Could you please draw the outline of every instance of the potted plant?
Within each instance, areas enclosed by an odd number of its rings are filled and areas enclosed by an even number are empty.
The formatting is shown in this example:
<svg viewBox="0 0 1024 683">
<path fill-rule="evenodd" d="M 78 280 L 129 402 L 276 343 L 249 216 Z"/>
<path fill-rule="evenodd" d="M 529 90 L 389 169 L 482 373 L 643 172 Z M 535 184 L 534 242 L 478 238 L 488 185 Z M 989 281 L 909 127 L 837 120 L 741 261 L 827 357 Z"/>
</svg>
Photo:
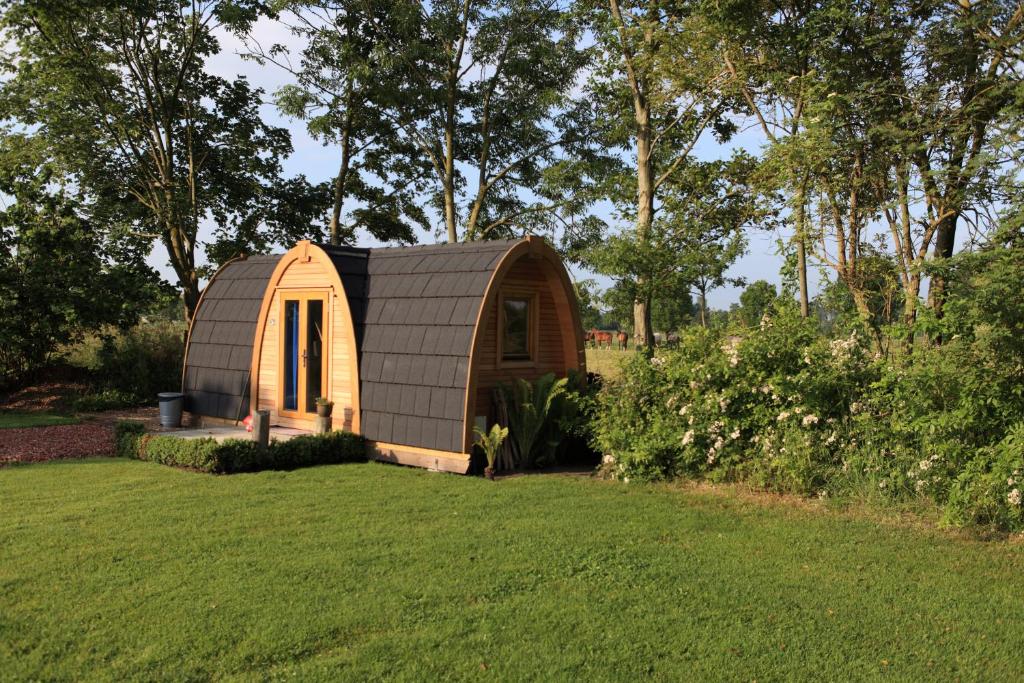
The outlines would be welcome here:
<svg viewBox="0 0 1024 683">
<path fill-rule="evenodd" d="M 315 400 L 317 415 L 321 417 L 330 417 L 332 413 L 334 403 L 325 397 L 319 397 Z"/>
<path fill-rule="evenodd" d="M 477 435 L 476 443 L 485 453 L 488 464 L 484 471 L 485 476 L 490 480 L 493 480 L 495 472 L 494 465 L 497 458 L 497 454 L 509 432 L 508 428 L 502 427 L 497 423 L 491 426 L 490 433 L 486 433 L 478 427 L 474 427 L 474 430 Z"/>
</svg>

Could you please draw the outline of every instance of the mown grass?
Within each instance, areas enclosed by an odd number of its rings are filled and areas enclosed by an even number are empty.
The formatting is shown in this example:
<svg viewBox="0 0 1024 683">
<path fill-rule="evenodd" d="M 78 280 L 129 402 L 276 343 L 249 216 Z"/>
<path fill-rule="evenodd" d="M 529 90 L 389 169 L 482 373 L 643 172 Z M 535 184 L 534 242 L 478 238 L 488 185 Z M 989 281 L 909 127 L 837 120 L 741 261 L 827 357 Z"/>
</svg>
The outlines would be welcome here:
<svg viewBox="0 0 1024 683">
<path fill-rule="evenodd" d="M 0 669 L 8 679 L 81 680 L 250 678 L 439 680 L 787 680 L 1016 680 L 1024 666 L 1024 620 L 1020 619 L 1024 549 L 1010 542 L 981 542 L 825 511 L 819 507 L 753 503 L 745 496 L 555 476 L 525 476 L 493 482 L 372 463 L 220 477 L 189 473 L 143 462 L 102 459 L 12 467 L 0 471 Z"/>
<path fill-rule="evenodd" d="M 594 348 L 587 346 L 586 355 L 587 371 L 599 374 L 608 379 L 617 378 L 621 373 L 621 364 L 633 351 L 632 346 L 627 350 L 621 350 L 614 348 Z"/>
<path fill-rule="evenodd" d="M 75 424 L 80 421 L 75 417 L 47 412 L 0 411 L 0 429 L 11 428 L 23 428 L 60 425 Z"/>
</svg>

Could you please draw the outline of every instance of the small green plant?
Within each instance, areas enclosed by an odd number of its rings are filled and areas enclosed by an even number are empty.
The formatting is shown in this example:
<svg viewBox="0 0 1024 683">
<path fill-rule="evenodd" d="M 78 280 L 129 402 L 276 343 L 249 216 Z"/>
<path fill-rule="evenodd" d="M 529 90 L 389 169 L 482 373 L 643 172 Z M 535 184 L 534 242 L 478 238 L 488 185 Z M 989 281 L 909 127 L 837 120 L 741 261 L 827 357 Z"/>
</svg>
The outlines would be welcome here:
<svg viewBox="0 0 1024 683">
<path fill-rule="evenodd" d="M 315 399 L 315 404 L 318 406 L 333 406 L 333 402 L 325 397 L 319 397 Z"/>
<path fill-rule="evenodd" d="M 485 432 L 478 427 L 473 427 L 477 437 L 475 444 L 481 448 L 484 452 L 487 460 L 487 466 L 485 469 L 485 476 L 489 479 L 493 480 L 495 471 L 494 467 L 501 447 L 509 433 L 509 429 L 496 423 L 491 428 L 489 432 Z"/>
</svg>

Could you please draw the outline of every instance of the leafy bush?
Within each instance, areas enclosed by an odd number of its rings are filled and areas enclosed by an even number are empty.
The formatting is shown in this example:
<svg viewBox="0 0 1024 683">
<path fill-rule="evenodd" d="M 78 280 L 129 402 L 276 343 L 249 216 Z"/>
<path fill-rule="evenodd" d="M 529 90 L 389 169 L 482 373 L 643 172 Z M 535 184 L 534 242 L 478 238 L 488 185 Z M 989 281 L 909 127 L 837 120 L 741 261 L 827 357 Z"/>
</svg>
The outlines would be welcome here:
<svg viewBox="0 0 1024 683">
<path fill-rule="evenodd" d="M 179 390 L 181 383 L 181 371 L 183 360 L 185 327 L 183 323 L 171 321 L 153 321 L 143 323 L 124 331 L 111 331 L 88 340 L 73 350 L 70 358 L 73 363 L 88 370 L 92 378 L 90 391 L 74 400 L 75 410 L 96 411 L 153 403 L 158 392 Z"/>
<path fill-rule="evenodd" d="M 284 441 L 273 441 L 266 449 L 261 449 L 255 441 L 234 439 L 218 442 L 211 438 L 185 439 L 169 435 L 145 434 L 143 424 L 125 421 L 117 424 L 115 430 L 117 454 L 122 457 L 130 457 L 213 473 L 230 473 L 280 469 L 290 469 L 321 464 L 366 461 L 365 443 L 362 437 L 348 432 L 339 431 L 321 435 L 300 436 Z"/>
<path fill-rule="evenodd" d="M 749 479 L 771 489 L 816 493 L 840 464 L 838 455 L 851 405 L 874 376 L 874 364 L 867 354 L 865 341 L 856 336 L 835 340 L 821 338 L 813 324 L 785 306 L 745 337 L 723 337 L 719 332 L 700 329 L 686 331 L 677 347 L 652 356 L 638 355 L 629 361 L 621 378 L 601 394 L 595 430 L 595 444 L 607 455 L 603 469 L 614 476 L 647 480 L 689 475 L 721 480 Z"/>
<path fill-rule="evenodd" d="M 958 526 L 974 524 L 1015 531 L 1024 530 L 1024 440 L 1024 423 L 1018 423 L 1000 443 L 982 451 L 968 463 L 953 485 L 945 511 L 947 521 Z"/>
</svg>

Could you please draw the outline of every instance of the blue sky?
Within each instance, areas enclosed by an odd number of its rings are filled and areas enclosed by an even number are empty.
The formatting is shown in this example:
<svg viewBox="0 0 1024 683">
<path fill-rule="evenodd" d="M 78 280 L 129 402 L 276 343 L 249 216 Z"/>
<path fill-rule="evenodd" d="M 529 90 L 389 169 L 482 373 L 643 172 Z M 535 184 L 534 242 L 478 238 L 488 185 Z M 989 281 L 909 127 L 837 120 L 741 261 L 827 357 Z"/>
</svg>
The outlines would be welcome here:
<svg viewBox="0 0 1024 683">
<path fill-rule="evenodd" d="M 303 174 L 316 183 L 334 176 L 339 161 L 337 149 L 312 139 L 306 131 L 304 123 L 282 117 L 272 104 L 265 104 L 261 111 L 268 122 L 287 128 L 291 134 L 294 152 L 283 164 L 286 175 Z M 238 53 L 244 49 L 242 43 L 232 35 L 220 34 L 222 52 L 209 62 L 208 70 L 229 79 L 242 74 L 250 83 L 265 90 L 267 99 L 279 87 L 289 82 L 289 77 L 284 71 L 270 65 L 264 66 L 242 59 Z M 744 277 L 748 282 L 762 278 L 778 285 L 781 259 L 776 253 L 779 233 L 754 230 L 748 234 L 748 251 L 730 270 L 729 277 Z M 731 147 L 742 147 L 755 154 L 759 152 L 761 140 L 756 131 L 748 130 L 740 135 L 725 149 L 708 135 L 696 148 L 696 154 L 703 158 L 718 158 L 729 153 Z M 283 25 L 264 19 L 254 28 L 254 37 L 265 47 L 275 43 L 297 46 L 296 42 Z M 712 308 L 727 308 L 738 299 L 741 288 L 725 287 L 710 293 L 709 303 Z M 171 281 L 175 281 L 162 245 L 157 244 L 148 261 Z M 602 288 L 611 283 L 608 279 L 580 269 L 574 269 L 573 277 L 596 279 Z M 372 246 L 376 243 L 366 234 L 360 236 L 360 245 Z M 210 238 L 209 229 L 200 231 L 200 242 Z M 428 243 L 434 240 L 432 235 L 422 234 L 419 241 Z M 817 273 L 809 273 L 812 280 L 812 294 L 818 279 Z M 201 247 L 196 255 L 201 261 L 203 256 Z"/>
</svg>

